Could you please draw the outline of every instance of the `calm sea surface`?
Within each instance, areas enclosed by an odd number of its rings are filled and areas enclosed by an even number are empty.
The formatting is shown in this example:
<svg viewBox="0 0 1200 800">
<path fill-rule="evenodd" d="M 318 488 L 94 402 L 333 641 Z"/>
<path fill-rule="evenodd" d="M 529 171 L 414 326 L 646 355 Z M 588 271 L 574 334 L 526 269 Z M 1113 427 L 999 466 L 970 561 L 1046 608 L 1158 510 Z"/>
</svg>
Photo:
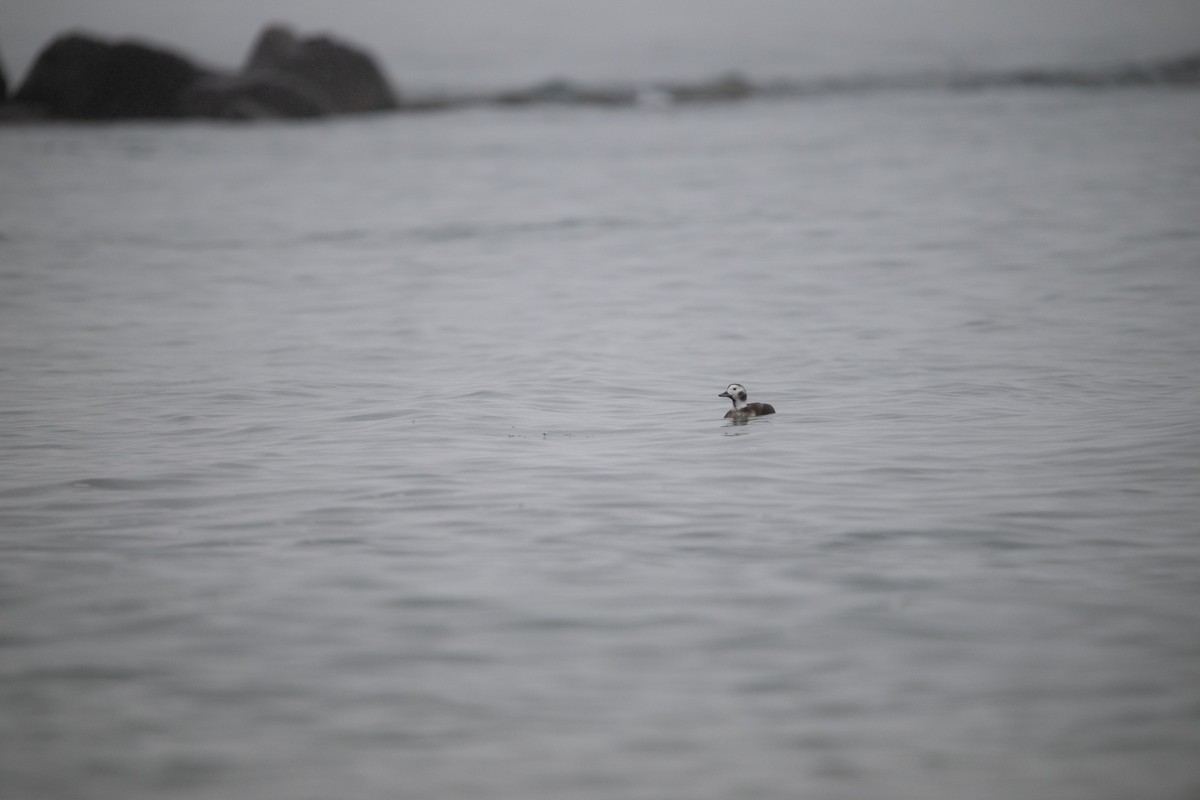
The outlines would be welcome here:
<svg viewBox="0 0 1200 800">
<path fill-rule="evenodd" d="M 7 798 L 323 800 L 327 798 L 833 799 L 944 800 L 1195 798 L 1200 792 L 1200 113 L 1197 90 L 1031 90 L 887 92 L 685 108 L 476 110 L 307 124 L 50 126 L 0 128 L 0 794 Z M 779 414 L 734 426 L 718 393 L 735 380 Z"/>
</svg>

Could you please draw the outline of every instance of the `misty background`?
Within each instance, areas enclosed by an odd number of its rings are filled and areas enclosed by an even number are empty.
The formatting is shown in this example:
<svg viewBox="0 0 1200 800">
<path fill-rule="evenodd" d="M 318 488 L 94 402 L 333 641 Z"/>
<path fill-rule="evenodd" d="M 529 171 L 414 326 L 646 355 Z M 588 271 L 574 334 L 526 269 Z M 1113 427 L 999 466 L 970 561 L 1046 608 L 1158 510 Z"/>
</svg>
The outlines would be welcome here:
<svg viewBox="0 0 1200 800">
<path fill-rule="evenodd" d="M 436 89 L 493 88 L 560 77 L 584 81 L 691 79 L 736 69 L 756 79 L 793 78 L 899 70 L 1077 65 L 1159 59 L 1190 52 L 1200 40 L 1200 6 L 1190 0 L 615 0 L 505 0 L 410 0 L 398 3 L 375 0 L 273 2 L 222 0 L 201 4 L 163 3 L 152 0 L 9 0 L 0 14 L 0 53 L 14 85 L 40 49 L 56 34 L 79 27 L 108 37 L 139 37 L 170 46 L 213 66 L 234 66 L 243 60 L 254 35 L 267 22 L 281 21 L 305 30 L 324 30 L 369 48 L 399 88 Z"/>
</svg>

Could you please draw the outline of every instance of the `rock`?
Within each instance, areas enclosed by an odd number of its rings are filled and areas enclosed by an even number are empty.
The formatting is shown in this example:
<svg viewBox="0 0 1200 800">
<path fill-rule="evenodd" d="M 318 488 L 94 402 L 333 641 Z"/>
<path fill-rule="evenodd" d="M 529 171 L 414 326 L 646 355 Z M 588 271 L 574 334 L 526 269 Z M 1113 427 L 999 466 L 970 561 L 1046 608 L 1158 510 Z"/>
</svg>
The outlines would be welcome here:
<svg viewBox="0 0 1200 800">
<path fill-rule="evenodd" d="M 47 117 L 84 120 L 104 120 L 142 118 L 176 118 L 186 115 L 180 101 L 184 92 L 207 73 L 185 58 L 169 51 L 134 42 L 109 43 L 81 34 L 70 34 L 57 39 L 41 52 L 26 79 L 14 96 L 13 101 Z"/>
<path fill-rule="evenodd" d="M 282 74 L 269 76 L 236 75 L 232 76 L 215 76 L 202 79 L 189 89 L 183 101 L 190 116 L 219 119 L 238 120 L 285 118 L 296 119 L 325 117 L 337 113 L 337 109 L 328 98 L 312 89 L 311 85 Z"/>
<path fill-rule="evenodd" d="M 62 36 L 44 48 L 27 77 L 0 118 L 48 118 L 86 120 L 200 118 L 236 119 L 307 118 L 398 109 L 397 97 L 372 58 L 356 48 L 324 36 L 300 39 L 288 27 L 270 25 L 259 37 L 243 70 L 233 74 L 205 69 L 168 50 L 134 42 L 110 43 L 79 33 Z"/>
<path fill-rule="evenodd" d="M 661 87 L 677 103 L 725 102 L 745 100 L 754 94 L 755 88 L 748 80 L 738 73 L 730 73 L 709 81 L 693 84 L 682 84 L 668 85 Z"/>
<path fill-rule="evenodd" d="M 587 87 L 562 79 L 554 79 L 523 90 L 498 93 L 493 100 L 496 104 L 514 106 L 542 104 L 624 106 L 635 104 L 638 95 L 634 90 L 618 87 Z"/>
<path fill-rule="evenodd" d="M 240 78 L 261 93 L 272 87 L 271 91 L 297 98 L 304 96 L 312 106 L 334 114 L 345 114 L 395 110 L 399 105 L 396 95 L 372 57 L 360 50 L 326 36 L 300 38 L 290 29 L 281 25 L 272 25 L 263 30 L 251 51 Z"/>
</svg>

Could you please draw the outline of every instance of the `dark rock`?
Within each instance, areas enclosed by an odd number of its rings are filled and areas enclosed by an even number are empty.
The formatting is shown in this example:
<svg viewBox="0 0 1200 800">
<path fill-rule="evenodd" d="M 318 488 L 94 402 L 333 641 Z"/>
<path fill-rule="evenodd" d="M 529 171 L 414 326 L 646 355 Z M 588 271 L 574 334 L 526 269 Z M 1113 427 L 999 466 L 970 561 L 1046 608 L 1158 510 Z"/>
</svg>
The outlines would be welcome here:
<svg viewBox="0 0 1200 800">
<path fill-rule="evenodd" d="M 104 76 L 112 49 L 110 45 L 82 35 L 69 35 L 58 38 L 40 52 L 24 82 L 14 95 L 14 101 L 20 104 L 39 108 L 45 115 L 72 118 L 82 118 L 98 105 L 97 99 L 101 93 Z"/>
<path fill-rule="evenodd" d="M 738 73 L 730 73 L 710 81 L 693 84 L 682 84 L 668 85 L 661 87 L 676 103 L 726 102 L 745 100 L 754 94 L 755 88 L 748 80 Z"/>
<path fill-rule="evenodd" d="M 56 39 L 38 56 L 28 76 L 14 96 L 14 101 L 48 117 L 85 120 L 105 120 L 135 118 L 176 118 L 186 115 L 180 102 L 183 92 L 208 73 L 181 56 L 165 50 L 134 42 L 111 44 L 78 33 Z"/>
<path fill-rule="evenodd" d="M 501 105 L 515 106 L 544 104 L 621 106 L 632 105 L 638 100 L 635 90 L 619 87 L 588 87 L 562 79 L 556 79 L 539 84 L 528 89 L 504 92 L 495 96 L 495 102 Z"/>
<path fill-rule="evenodd" d="M 321 36 L 302 39 L 283 26 L 270 26 L 259 37 L 243 70 L 237 74 L 207 70 L 168 50 L 134 42 L 111 43 L 78 33 L 59 37 L 43 50 L 10 104 L 0 114 L 0 119 L 41 118 L 86 120 L 161 119 L 196 117 L 225 119 L 306 118 L 398 109 L 397 97 L 371 57 L 349 45 Z"/>
<path fill-rule="evenodd" d="M 252 75 L 215 76 L 199 80 L 185 95 L 183 103 L 191 116 L 219 119 L 243 120 L 282 118 L 298 119 L 323 117 L 338 113 L 330 99 L 313 91 L 310 85 L 281 74 L 272 76 Z"/>
<path fill-rule="evenodd" d="M 263 30 L 251 51 L 240 78 L 258 94 L 277 94 L 293 99 L 306 98 L 311 107 L 333 115 L 393 110 L 399 107 L 396 95 L 372 57 L 354 47 L 325 36 L 300 38 L 290 29 L 281 25 L 272 25 Z"/>
</svg>

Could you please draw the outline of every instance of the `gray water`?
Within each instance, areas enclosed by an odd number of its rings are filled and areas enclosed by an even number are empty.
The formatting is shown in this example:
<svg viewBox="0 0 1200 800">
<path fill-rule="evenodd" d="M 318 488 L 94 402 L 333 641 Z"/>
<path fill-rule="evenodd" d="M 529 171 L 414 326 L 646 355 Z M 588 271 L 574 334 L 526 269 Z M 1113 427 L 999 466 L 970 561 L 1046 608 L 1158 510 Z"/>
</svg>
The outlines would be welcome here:
<svg viewBox="0 0 1200 800">
<path fill-rule="evenodd" d="M 1192 798 L 1200 787 L 1200 92 L 1182 90 L 921 92 L 687 108 L 480 110 L 299 125 L 0 128 L 0 796 L 15 798 L 996 798 Z M 736 426 L 718 393 L 735 380 L 779 413 Z"/>
</svg>

